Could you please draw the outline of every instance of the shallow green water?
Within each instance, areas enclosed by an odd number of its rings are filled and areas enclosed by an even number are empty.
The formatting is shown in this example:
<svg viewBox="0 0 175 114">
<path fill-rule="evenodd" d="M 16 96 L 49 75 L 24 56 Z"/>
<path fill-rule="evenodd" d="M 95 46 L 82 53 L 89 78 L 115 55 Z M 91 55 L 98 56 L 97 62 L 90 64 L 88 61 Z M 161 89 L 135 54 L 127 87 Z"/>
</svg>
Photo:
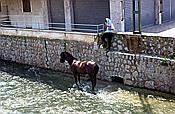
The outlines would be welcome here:
<svg viewBox="0 0 175 114">
<path fill-rule="evenodd" d="M 54 71 L 39 68 L 35 68 L 30 66 L 25 65 L 21 65 L 0 60 L 0 114 L 15 114 L 32 113 L 61 114 L 122 114 L 174 114 L 175 110 L 175 96 L 173 95 L 165 94 L 157 92 L 124 86 L 120 84 L 103 82 L 98 81 L 98 84 L 96 89 L 97 95 L 90 94 L 90 87 L 91 83 L 86 81 L 82 81 L 83 85 L 82 88 L 84 91 L 77 90 L 75 86 L 73 76 L 64 74 Z"/>
</svg>

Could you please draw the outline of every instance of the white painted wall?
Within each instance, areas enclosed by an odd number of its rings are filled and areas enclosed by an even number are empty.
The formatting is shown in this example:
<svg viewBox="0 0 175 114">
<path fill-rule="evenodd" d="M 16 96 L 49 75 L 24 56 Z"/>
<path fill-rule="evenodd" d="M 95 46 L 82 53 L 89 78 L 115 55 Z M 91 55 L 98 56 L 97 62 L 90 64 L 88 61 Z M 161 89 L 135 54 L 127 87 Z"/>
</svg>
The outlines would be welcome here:
<svg viewBox="0 0 175 114">
<path fill-rule="evenodd" d="M 124 0 L 109 0 L 110 2 L 110 17 L 112 21 L 117 32 L 122 31 L 123 33 L 124 29 L 124 9 L 122 7 L 122 2 L 124 5 Z"/>
<path fill-rule="evenodd" d="M 45 0 L 31 0 L 31 10 L 33 11 L 29 12 L 23 12 L 22 4 L 22 0 L 2 0 L 2 8 L 4 9 L 1 9 L 5 12 L 1 13 L 1 15 L 6 15 L 5 6 L 8 6 L 9 16 L 10 14 L 10 19 L 12 22 L 12 24 L 17 26 L 18 27 L 26 27 L 39 28 L 37 27 L 41 28 L 45 28 L 48 26 L 46 25 L 48 22 L 48 18 L 47 1 Z"/>
</svg>

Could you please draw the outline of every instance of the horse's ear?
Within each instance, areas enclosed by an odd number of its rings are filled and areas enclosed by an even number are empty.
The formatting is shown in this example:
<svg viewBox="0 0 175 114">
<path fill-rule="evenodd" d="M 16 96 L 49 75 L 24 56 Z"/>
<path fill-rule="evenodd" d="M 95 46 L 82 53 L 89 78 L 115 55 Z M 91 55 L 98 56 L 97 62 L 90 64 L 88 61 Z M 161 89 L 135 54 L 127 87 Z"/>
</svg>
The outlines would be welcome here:
<svg viewBox="0 0 175 114">
<path fill-rule="evenodd" d="M 61 52 L 60 56 L 63 57 L 65 52 Z"/>
<path fill-rule="evenodd" d="M 61 52 L 60 55 L 61 56 L 63 52 Z"/>
</svg>

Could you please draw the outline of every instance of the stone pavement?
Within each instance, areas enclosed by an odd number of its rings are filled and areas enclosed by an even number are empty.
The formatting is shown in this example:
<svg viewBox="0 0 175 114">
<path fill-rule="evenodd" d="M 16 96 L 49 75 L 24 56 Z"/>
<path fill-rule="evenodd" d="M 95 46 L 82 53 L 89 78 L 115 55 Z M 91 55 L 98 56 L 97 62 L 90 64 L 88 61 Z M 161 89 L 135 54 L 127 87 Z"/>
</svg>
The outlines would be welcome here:
<svg viewBox="0 0 175 114">
<path fill-rule="evenodd" d="M 171 22 L 164 23 L 160 25 L 157 25 L 149 27 L 143 28 L 142 31 L 145 35 L 146 32 L 146 34 L 150 34 L 155 35 L 169 37 L 175 37 L 175 21 L 171 21 Z"/>
</svg>

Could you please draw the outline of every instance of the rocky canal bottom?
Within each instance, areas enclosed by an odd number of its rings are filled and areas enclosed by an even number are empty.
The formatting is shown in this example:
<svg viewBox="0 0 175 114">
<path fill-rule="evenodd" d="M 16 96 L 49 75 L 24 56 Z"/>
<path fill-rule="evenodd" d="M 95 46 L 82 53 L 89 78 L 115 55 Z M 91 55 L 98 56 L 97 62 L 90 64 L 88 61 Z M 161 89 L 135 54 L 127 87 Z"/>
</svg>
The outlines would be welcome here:
<svg viewBox="0 0 175 114">
<path fill-rule="evenodd" d="M 11 62 L 0 60 L 0 113 L 5 114 L 22 114 L 26 113 L 57 114 L 112 114 L 175 114 L 175 95 L 166 94 L 149 90 L 136 88 L 125 86 L 121 84 L 113 83 L 98 81 L 97 84 L 96 91 L 97 95 L 94 95 L 89 92 L 91 88 L 91 83 L 86 81 L 82 81 L 82 87 L 83 91 L 77 89 L 74 83 L 74 79 L 72 75 L 65 74 L 58 72 L 46 69 L 37 68 L 30 66 L 26 65 L 22 65 Z"/>
</svg>

